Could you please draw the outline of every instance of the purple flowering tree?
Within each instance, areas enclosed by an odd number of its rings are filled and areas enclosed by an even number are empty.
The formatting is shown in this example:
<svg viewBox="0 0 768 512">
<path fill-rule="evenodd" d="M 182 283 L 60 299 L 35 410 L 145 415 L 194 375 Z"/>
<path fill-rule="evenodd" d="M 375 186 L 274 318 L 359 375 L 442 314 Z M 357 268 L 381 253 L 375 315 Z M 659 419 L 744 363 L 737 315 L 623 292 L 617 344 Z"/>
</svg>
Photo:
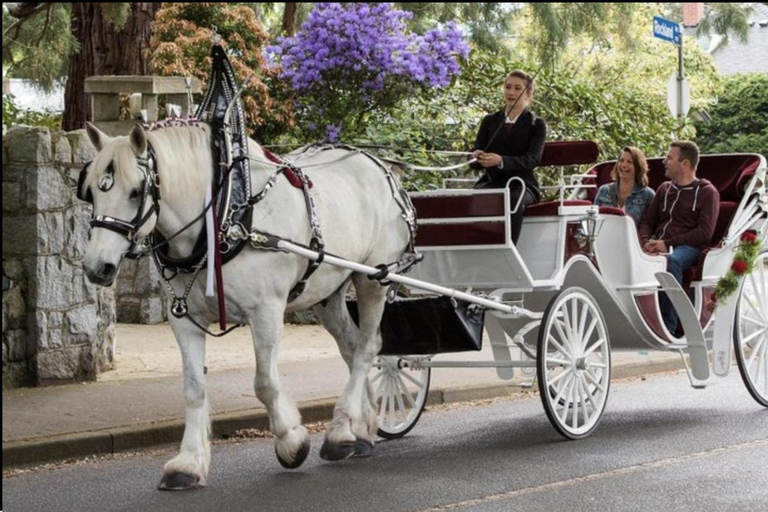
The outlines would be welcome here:
<svg viewBox="0 0 768 512">
<path fill-rule="evenodd" d="M 297 34 L 288 38 L 278 38 L 277 44 L 267 49 L 268 55 L 282 66 L 280 77 L 289 81 L 296 95 L 297 119 L 302 130 L 309 138 L 326 138 L 334 142 L 344 135 L 359 133 L 371 113 L 385 114 L 395 108 L 404 98 L 427 91 L 448 86 L 459 73 L 458 56 L 466 58 L 468 47 L 454 23 L 447 23 L 443 29 L 435 29 L 421 35 L 408 32 L 405 22 L 413 14 L 393 9 L 390 3 L 369 4 L 363 3 L 317 3 Z"/>
</svg>

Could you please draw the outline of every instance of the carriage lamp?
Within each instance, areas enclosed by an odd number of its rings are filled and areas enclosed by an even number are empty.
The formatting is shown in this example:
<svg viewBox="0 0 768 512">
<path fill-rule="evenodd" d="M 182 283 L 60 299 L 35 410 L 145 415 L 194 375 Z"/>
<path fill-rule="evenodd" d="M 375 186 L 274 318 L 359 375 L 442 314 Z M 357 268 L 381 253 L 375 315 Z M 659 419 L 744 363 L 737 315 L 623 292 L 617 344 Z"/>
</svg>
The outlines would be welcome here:
<svg viewBox="0 0 768 512">
<path fill-rule="evenodd" d="M 598 217 L 596 209 L 592 208 L 587 211 L 586 216 L 580 218 L 580 222 L 581 226 L 574 236 L 576 242 L 581 249 L 589 242 L 590 257 L 594 257 L 594 244 L 602 226 L 604 220 Z"/>
</svg>

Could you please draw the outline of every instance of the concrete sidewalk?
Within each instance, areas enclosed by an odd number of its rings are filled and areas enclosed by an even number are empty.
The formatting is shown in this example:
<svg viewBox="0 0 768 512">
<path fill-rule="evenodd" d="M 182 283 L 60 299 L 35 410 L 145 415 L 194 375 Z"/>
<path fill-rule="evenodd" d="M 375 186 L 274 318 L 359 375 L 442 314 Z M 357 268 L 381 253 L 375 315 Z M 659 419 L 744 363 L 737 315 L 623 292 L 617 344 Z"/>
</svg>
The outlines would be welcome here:
<svg viewBox="0 0 768 512">
<path fill-rule="evenodd" d="M 102 375 L 98 382 L 43 388 L 28 388 L 3 391 L 3 468 L 87 456 L 108 454 L 182 440 L 184 408 L 180 353 L 169 326 L 165 324 L 154 326 L 120 324 L 117 328 L 116 369 Z M 321 326 L 286 326 L 281 343 L 279 368 L 284 390 L 299 405 L 304 422 L 330 420 L 336 399 L 344 389 L 349 374 L 332 338 Z M 249 329 L 238 329 L 226 337 L 208 340 L 206 362 L 208 368 L 207 387 L 213 423 L 213 436 L 219 437 L 243 428 L 268 429 L 268 421 L 265 410 L 255 396 L 253 385 L 255 361 Z M 438 368 L 433 370 L 429 403 L 436 404 L 503 396 L 519 392 L 521 383 L 533 380 L 519 371 L 513 381 L 499 380 L 494 368 Z M 612 356 L 613 379 L 659 372 L 682 369 L 682 360 L 677 353 L 643 352 L 615 352 Z M 438 356 L 443 360 L 493 360 L 487 337 L 482 351 Z"/>
</svg>

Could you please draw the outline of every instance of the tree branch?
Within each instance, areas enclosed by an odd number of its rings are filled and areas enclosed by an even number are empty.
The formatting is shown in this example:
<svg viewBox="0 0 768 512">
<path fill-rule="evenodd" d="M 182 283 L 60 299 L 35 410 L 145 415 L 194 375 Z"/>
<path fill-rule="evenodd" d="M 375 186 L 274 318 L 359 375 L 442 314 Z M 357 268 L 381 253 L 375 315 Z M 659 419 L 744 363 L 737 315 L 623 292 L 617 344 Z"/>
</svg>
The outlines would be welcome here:
<svg viewBox="0 0 768 512">
<path fill-rule="evenodd" d="M 47 8 L 45 24 L 43 30 L 42 30 L 35 46 L 40 46 L 41 43 L 47 32 L 50 25 L 50 20 L 51 16 L 52 6 L 49 4 Z"/>
<path fill-rule="evenodd" d="M 48 3 L 7 3 L 6 6 L 10 15 L 18 19 L 24 19 L 30 17 L 38 12 L 48 5 Z"/>
</svg>

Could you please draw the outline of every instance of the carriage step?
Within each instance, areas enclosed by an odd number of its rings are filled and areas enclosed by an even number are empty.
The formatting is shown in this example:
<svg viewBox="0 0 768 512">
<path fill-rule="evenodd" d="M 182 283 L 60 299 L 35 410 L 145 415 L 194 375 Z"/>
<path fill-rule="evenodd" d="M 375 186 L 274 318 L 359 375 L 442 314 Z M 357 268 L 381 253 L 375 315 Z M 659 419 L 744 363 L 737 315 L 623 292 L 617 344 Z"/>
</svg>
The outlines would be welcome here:
<svg viewBox="0 0 768 512">
<path fill-rule="evenodd" d="M 697 315 L 690 300 L 675 278 L 669 272 L 657 272 L 655 276 L 670 300 L 677 312 L 685 334 L 686 343 L 680 348 L 686 351 L 690 356 L 690 369 L 689 376 L 693 385 L 698 385 L 709 378 L 710 372 L 709 362 L 706 343 L 704 339 L 704 335 Z M 680 343 L 671 346 L 677 348 Z"/>
</svg>

